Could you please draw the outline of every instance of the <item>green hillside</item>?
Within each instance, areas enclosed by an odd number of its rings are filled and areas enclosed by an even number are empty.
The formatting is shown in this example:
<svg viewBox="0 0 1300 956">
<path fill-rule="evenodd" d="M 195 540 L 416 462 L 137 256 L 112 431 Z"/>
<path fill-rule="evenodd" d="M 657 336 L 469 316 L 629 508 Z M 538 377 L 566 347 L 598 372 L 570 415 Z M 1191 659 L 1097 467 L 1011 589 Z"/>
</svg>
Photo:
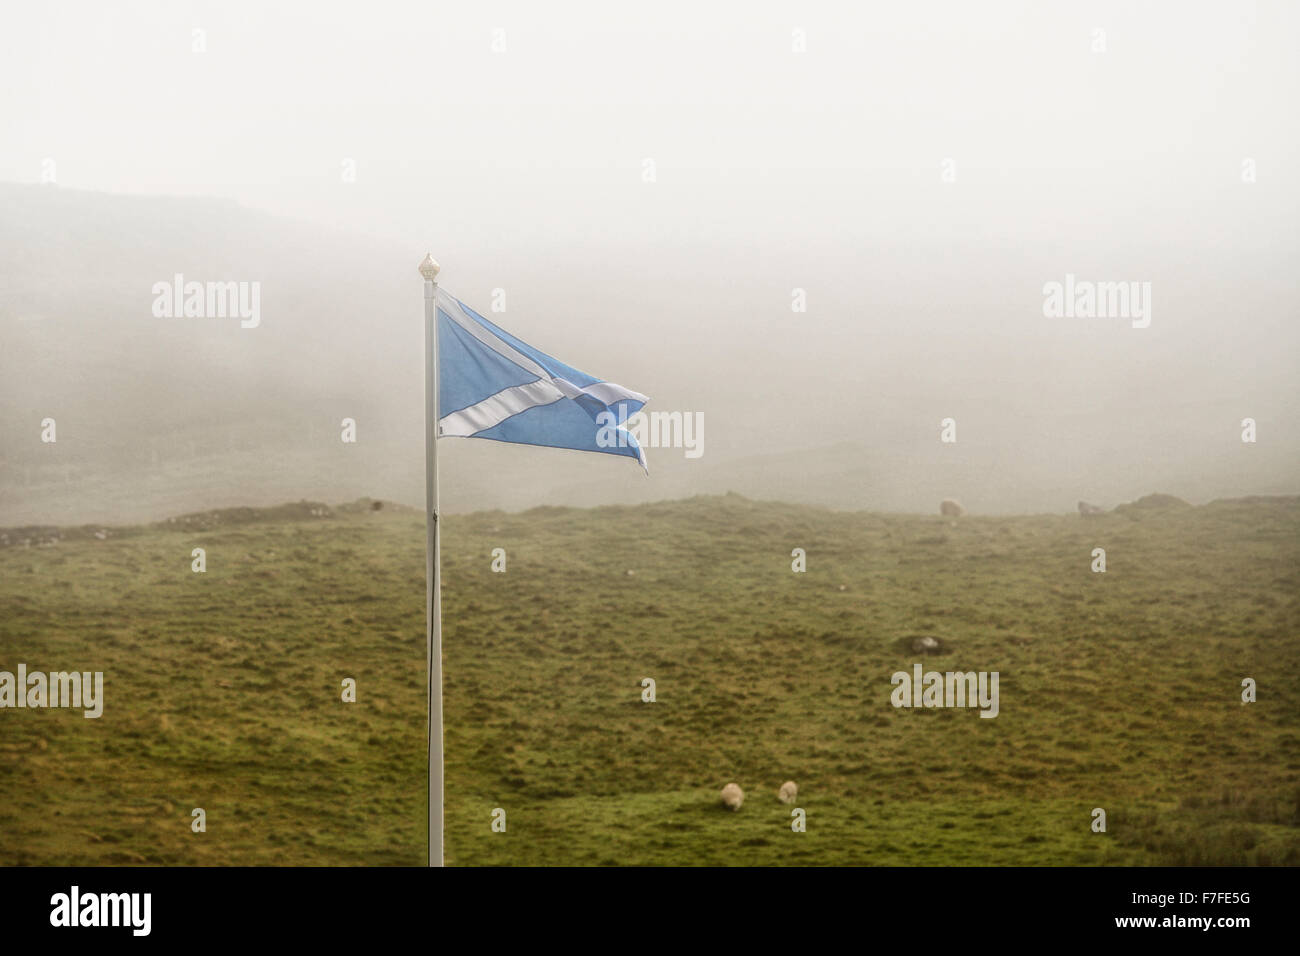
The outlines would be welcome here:
<svg viewBox="0 0 1300 956">
<path fill-rule="evenodd" d="M 1088 521 L 1072 515 L 965 519 L 835 512 L 724 496 L 629 507 L 479 513 L 447 520 L 444 542 L 448 864 L 1300 864 L 1300 498 L 1244 499 L 1194 507 L 1139 506 Z M 105 714 L 95 721 L 68 709 L 0 709 L 0 864 L 423 864 L 425 847 L 424 530 L 420 512 L 302 504 L 264 511 L 230 511 L 134 528 L 10 529 L 0 539 L 0 669 L 105 671 Z M 919 661 L 926 669 L 1000 672 L 1000 716 L 981 720 L 974 709 L 894 709 L 889 676 Z M 795 834 L 775 790 L 788 778 L 797 782 L 808 831 Z M 747 792 L 739 813 L 721 808 L 716 794 L 732 780 Z M 926 657 L 911 649 L 917 636 L 937 637 L 945 652 Z M 1242 678 L 1258 681 L 1258 703 L 1240 703 Z M 808 573 L 791 573 L 791 549 L 807 550 Z M 1107 810 L 1108 833 L 1090 832 L 1093 807 Z M 191 833 L 192 808 L 207 811 L 207 833 Z M 340 701 L 343 678 L 357 680 L 357 703 Z M 194 547 L 206 548 L 207 572 L 190 571 Z M 1091 572 L 1093 548 L 1106 548 L 1107 572 Z M 492 549 L 506 549 L 507 572 L 492 573 Z M 492 809 L 506 810 L 507 832 L 491 832 Z M 657 701 L 640 700 L 645 677 L 656 681 Z"/>
</svg>

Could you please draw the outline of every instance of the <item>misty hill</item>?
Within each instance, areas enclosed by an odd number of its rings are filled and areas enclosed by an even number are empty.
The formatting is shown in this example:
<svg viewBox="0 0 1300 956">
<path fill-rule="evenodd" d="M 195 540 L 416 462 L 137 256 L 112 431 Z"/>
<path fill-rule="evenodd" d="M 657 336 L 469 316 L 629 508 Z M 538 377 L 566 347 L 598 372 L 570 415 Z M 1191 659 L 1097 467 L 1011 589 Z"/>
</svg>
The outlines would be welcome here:
<svg viewBox="0 0 1300 956">
<path fill-rule="evenodd" d="M 442 504 L 447 512 L 651 501 L 724 491 L 857 510 L 930 512 L 946 496 L 982 513 L 1065 512 L 1081 497 L 1110 507 L 1157 487 L 1196 503 L 1228 495 L 1294 493 L 1300 443 L 1289 425 L 1296 395 L 1285 346 L 1251 359 L 1251 368 L 1233 369 L 1216 337 L 1218 314 L 1191 300 L 1165 305 L 1177 318 L 1153 326 L 1147 339 L 1117 337 L 1097 328 L 1043 327 L 1041 316 L 1008 313 L 996 290 L 977 310 L 951 289 L 940 302 L 924 279 L 932 264 L 921 249 L 893 250 L 892 280 L 860 289 L 830 260 L 812 280 L 828 304 L 791 322 L 788 288 L 738 284 L 726 271 L 682 267 L 659 283 L 632 249 L 594 269 L 585 250 L 553 250 L 549 284 L 524 268 L 511 272 L 511 290 L 531 304 L 500 319 L 505 326 L 579 366 L 651 394 L 650 409 L 705 414 L 705 455 L 690 461 L 681 448 L 651 448 L 649 479 L 627 460 L 478 441 L 444 442 Z M 0 524 L 148 521 L 185 511 L 310 499 L 338 501 L 369 494 L 417 505 L 423 498 L 422 298 L 414 266 L 425 251 L 267 215 L 223 200 L 108 195 L 44 186 L 0 186 Z M 154 318 L 152 286 L 179 273 L 189 280 L 261 282 L 261 325 L 242 330 L 237 319 Z M 1018 250 L 992 241 L 958 249 L 964 268 L 1004 284 L 1036 296 L 1035 283 L 1058 272 L 1061 249 Z M 487 309 L 490 291 L 481 272 L 444 270 L 451 291 Z M 1260 420 L 1261 443 L 1243 447 L 1236 423 L 1248 413 Z M 957 444 L 938 442 L 939 420 L 952 413 L 959 421 Z M 691 261 L 691 248 L 658 253 L 655 269 Z M 340 421 L 357 420 L 358 444 L 340 442 Z M 56 419 L 58 443 L 40 442 L 40 421 Z"/>
</svg>

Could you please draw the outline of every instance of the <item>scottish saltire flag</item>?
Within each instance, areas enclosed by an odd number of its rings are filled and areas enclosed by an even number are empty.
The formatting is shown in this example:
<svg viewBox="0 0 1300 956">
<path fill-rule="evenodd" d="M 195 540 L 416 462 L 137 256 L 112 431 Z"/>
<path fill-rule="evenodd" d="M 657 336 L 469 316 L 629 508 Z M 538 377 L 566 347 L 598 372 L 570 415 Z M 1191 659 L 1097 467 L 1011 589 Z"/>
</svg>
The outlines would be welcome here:
<svg viewBox="0 0 1300 956">
<path fill-rule="evenodd" d="M 644 452 L 624 423 L 648 402 L 648 397 L 573 368 L 513 337 L 440 288 L 437 292 L 439 429 L 440 437 L 470 437 L 628 456 L 636 459 L 648 471 Z"/>
</svg>

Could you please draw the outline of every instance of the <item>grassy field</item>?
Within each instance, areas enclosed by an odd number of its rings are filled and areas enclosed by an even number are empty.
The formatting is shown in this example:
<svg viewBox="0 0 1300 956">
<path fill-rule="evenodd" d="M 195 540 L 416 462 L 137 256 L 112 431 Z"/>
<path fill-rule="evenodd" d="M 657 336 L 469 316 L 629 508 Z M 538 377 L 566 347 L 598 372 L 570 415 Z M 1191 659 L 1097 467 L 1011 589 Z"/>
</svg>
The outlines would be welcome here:
<svg viewBox="0 0 1300 956">
<path fill-rule="evenodd" d="M 1075 516 L 952 519 L 829 511 L 723 496 L 635 507 L 475 514 L 446 521 L 444 561 L 448 864 L 1298 864 L 1300 854 L 1300 498 L 1235 500 L 1199 507 L 1135 508 L 1088 521 Z M 301 505 L 97 531 L 12 529 L 0 541 L 0 669 L 105 671 L 104 716 L 92 721 L 71 710 L 0 709 L 0 864 L 423 864 L 425 851 L 424 532 L 421 512 Z M 1000 671 L 1000 716 L 981 720 L 975 710 L 893 709 L 890 675 L 919 661 L 928 669 Z M 798 782 L 808 832 L 795 834 L 775 790 L 787 778 Z M 731 780 L 747 792 L 739 813 L 721 809 L 716 793 Z M 938 637 L 947 650 L 929 658 L 912 652 L 916 636 Z M 1258 703 L 1241 704 L 1242 678 L 1258 681 Z M 1108 811 L 1108 833 L 1090 832 L 1092 808 Z M 794 547 L 807 549 L 808 573 L 791 573 Z M 191 833 L 192 808 L 207 811 L 207 833 Z M 1092 548 L 1106 548 L 1107 573 L 1092 573 Z M 191 572 L 192 548 L 206 548 L 207 572 Z M 341 702 L 341 681 L 356 679 L 358 702 Z M 506 549 L 507 572 L 492 573 L 492 548 Z M 657 681 L 657 701 L 641 702 L 644 677 Z M 491 812 L 506 810 L 507 832 L 491 832 Z"/>
</svg>

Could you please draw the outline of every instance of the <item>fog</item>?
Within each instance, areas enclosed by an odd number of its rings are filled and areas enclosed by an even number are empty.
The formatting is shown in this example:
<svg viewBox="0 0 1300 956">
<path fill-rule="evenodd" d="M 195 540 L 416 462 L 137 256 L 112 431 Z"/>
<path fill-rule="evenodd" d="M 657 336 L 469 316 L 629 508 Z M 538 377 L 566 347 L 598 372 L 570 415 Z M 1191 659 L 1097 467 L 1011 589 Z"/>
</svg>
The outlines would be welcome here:
<svg viewBox="0 0 1300 956">
<path fill-rule="evenodd" d="M 703 415 L 703 455 L 650 447 L 650 477 L 627 459 L 470 440 L 443 441 L 443 507 L 452 511 L 645 501 L 724 491 L 855 509 L 933 512 L 950 495 L 977 513 L 1070 511 L 1080 497 L 1109 507 L 1156 490 L 1192 499 L 1300 492 L 1296 364 L 1300 334 L 1297 8 L 1293 3 L 825 4 L 267 4 L 220 2 L 6 7 L 0 55 L 0 524 L 139 521 L 210 507 L 370 496 L 420 504 L 423 478 L 422 289 L 415 267 L 427 250 L 442 263 L 442 286 L 510 331 L 574 366 L 652 396 L 648 409 Z M 261 283 L 261 320 L 154 317 L 152 286 L 179 273 L 188 279 Z M 1150 284 L 1149 326 L 1123 317 L 1047 317 L 1044 286 L 1076 280 Z M 343 417 L 357 420 L 357 444 L 339 441 Z M 41 441 L 45 418 L 57 420 L 57 443 Z M 939 441 L 945 418 L 955 420 L 956 443 Z M 1242 442 L 1244 418 L 1256 421 L 1258 441 Z"/>
</svg>

